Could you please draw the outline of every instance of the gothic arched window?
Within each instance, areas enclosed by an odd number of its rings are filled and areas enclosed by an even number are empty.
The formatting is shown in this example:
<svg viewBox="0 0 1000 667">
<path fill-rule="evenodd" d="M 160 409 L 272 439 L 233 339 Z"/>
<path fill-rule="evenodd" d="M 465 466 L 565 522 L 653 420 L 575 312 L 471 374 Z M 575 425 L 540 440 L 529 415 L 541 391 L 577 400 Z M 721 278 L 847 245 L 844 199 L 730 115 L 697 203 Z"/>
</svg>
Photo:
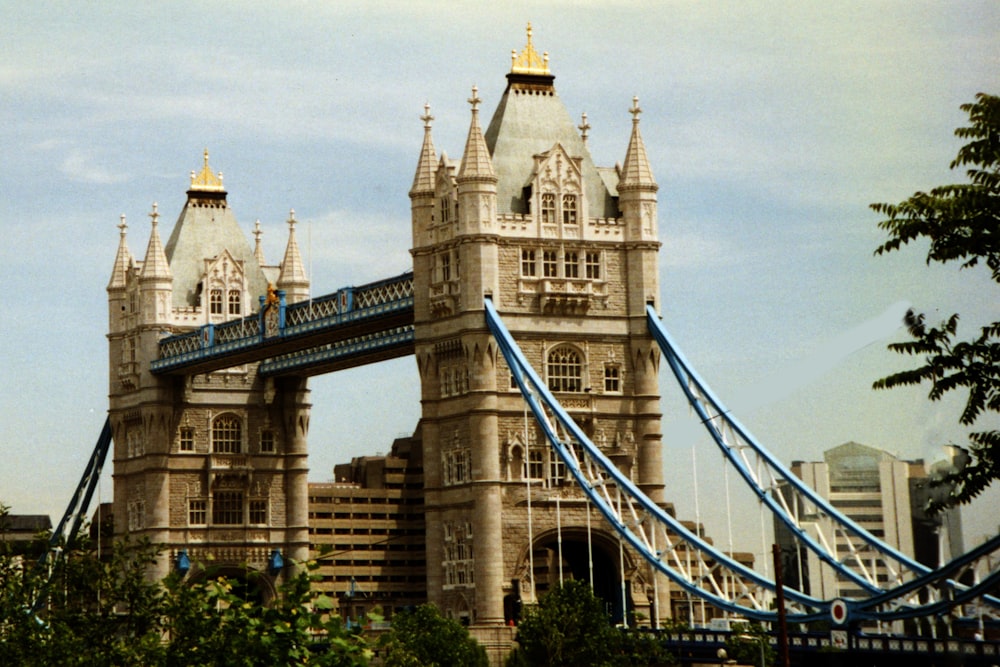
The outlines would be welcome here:
<svg viewBox="0 0 1000 667">
<path fill-rule="evenodd" d="M 562 197 L 562 209 L 563 225 L 577 225 L 577 199 L 576 195 L 570 194 L 564 194 Z"/>
<path fill-rule="evenodd" d="M 223 314 L 223 291 L 220 289 L 210 289 L 210 314 Z"/>
<path fill-rule="evenodd" d="M 583 365 L 580 353 L 575 348 L 568 346 L 559 346 L 549 352 L 547 360 L 547 374 L 548 388 L 553 391 L 560 392 L 583 392 Z"/>
<path fill-rule="evenodd" d="M 241 315 L 241 290 L 229 290 L 228 295 L 228 315 Z"/>
<path fill-rule="evenodd" d="M 217 453 L 240 453 L 242 449 L 242 429 L 240 420 L 235 415 L 223 415 L 218 417 L 213 421 L 212 428 L 212 435 L 213 451 Z"/>
<path fill-rule="evenodd" d="M 552 193 L 542 193 L 541 198 L 541 218 L 543 223 L 548 224 L 554 224 L 556 221 L 556 195 Z"/>
</svg>

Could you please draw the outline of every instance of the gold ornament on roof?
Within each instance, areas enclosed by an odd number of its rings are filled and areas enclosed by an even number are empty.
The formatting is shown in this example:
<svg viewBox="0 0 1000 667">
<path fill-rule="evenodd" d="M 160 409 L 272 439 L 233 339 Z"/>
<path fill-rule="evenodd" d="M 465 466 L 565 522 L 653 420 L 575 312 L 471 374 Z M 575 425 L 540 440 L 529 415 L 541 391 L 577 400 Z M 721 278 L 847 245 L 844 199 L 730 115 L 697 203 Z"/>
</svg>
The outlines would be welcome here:
<svg viewBox="0 0 1000 667">
<path fill-rule="evenodd" d="M 196 175 L 193 170 L 191 173 L 191 190 L 212 191 L 224 191 L 221 171 L 217 175 L 212 172 L 209 166 L 209 154 L 206 148 L 203 154 L 204 160 L 203 167 L 200 173 Z"/>
<path fill-rule="evenodd" d="M 523 51 L 519 55 L 516 50 L 512 50 L 512 60 L 511 73 L 520 74 L 549 75 L 550 73 L 548 62 L 548 53 L 544 52 L 541 57 L 535 50 L 532 43 L 532 28 L 530 22 L 527 25 L 527 43 Z"/>
</svg>

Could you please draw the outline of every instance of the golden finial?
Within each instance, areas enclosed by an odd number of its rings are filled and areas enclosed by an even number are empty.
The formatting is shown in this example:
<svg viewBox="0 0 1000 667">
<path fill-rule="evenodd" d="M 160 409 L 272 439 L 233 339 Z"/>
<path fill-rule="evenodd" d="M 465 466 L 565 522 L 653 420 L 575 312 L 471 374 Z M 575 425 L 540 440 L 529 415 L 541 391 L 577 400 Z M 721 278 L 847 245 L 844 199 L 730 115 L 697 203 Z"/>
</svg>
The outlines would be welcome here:
<svg viewBox="0 0 1000 667">
<path fill-rule="evenodd" d="M 522 74 L 549 75 L 550 71 L 548 65 L 548 53 L 546 52 L 541 56 L 536 52 L 532 43 L 532 27 L 529 21 L 527 25 L 527 43 L 523 51 L 519 54 L 514 50 L 512 50 L 512 60 L 511 73 Z"/>
<path fill-rule="evenodd" d="M 223 191 L 222 173 L 220 171 L 218 175 L 213 174 L 209 166 L 209 153 L 206 147 L 203 154 L 203 167 L 200 173 L 196 176 L 192 170 L 191 175 L 191 189 L 205 191 Z"/>
</svg>

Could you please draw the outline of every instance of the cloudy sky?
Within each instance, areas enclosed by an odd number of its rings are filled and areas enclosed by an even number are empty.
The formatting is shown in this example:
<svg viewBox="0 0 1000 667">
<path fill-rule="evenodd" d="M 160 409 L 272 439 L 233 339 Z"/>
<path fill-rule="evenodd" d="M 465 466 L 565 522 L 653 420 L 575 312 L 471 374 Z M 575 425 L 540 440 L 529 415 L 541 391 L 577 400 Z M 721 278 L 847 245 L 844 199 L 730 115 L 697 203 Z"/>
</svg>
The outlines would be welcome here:
<svg viewBox="0 0 1000 667">
<path fill-rule="evenodd" d="M 145 251 L 152 203 L 158 202 L 167 237 L 205 147 L 225 179 L 231 205 L 247 234 L 259 218 L 268 259 L 277 261 L 284 246 L 288 210 L 294 207 L 316 295 L 400 273 L 410 268 L 409 190 L 422 136 L 422 105 L 431 103 L 436 147 L 458 157 L 468 128 L 470 87 L 477 84 L 487 118 L 502 94 L 512 50 L 524 47 L 526 22 L 533 22 L 535 48 L 549 52 L 558 92 L 573 117 L 587 112 L 594 162 L 609 166 L 625 157 L 633 94 L 641 98 L 643 135 L 659 186 L 664 321 L 695 367 L 751 431 L 785 461 L 819 459 L 824 450 L 853 439 L 910 458 L 934 459 L 947 440 L 961 439 L 954 405 L 929 405 L 922 390 L 873 393 L 870 383 L 908 363 L 884 351 L 907 304 L 942 318 L 957 310 L 968 328 L 996 317 L 996 290 L 983 271 L 925 265 L 921 246 L 885 257 L 872 257 L 882 237 L 868 203 L 903 199 L 915 191 L 963 179 L 947 167 L 960 144 L 951 132 L 967 120 L 958 107 L 980 91 L 997 93 L 1000 74 L 1000 6 L 993 2 L 722 3 L 718 2 L 451 2 L 247 2 L 93 3 L 0 1 L 0 260 L 6 297 L 0 320 L 1 499 L 19 513 L 62 514 L 105 419 L 107 404 L 106 291 L 124 213 L 134 254 Z M 418 378 L 411 358 L 315 379 L 310 443 L 313 480 L 330 479 L 332 465 L 360 454 L 387 450 L 394 436 L 412 433 L 419 415 Z M 669 492 L 684 517 L 694 518 L 692 479 L 700 480 L 702 518 L 722 545 L 729 528 L 715 501 L 724 474 L 666 374 L 661 384 Z M 968 545 L 997 530 L 995 513 L 983 502 L 964 510 Z M 761 552 L 757 531 L 736 531 L 736 548 Z"/>
</svg>

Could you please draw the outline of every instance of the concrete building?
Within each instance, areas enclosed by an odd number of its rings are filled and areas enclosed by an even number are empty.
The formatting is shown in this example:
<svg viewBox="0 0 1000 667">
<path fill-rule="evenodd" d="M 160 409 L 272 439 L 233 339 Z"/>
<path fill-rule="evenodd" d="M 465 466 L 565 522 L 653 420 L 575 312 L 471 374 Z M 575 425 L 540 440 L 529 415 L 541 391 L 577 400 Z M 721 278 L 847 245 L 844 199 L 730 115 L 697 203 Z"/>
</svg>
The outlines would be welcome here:
<svg viewBox="0 0 1000 667">
<path fill-rule="evenodd" d="M 961 554 L 963 549 L 961 526 L 957 508 L 933 516 L 924 511 L 932 490 L 929 485 L 931 470 L 922 460 L 906 461 L 882 450 L 853 442 L 849 442 L 826 451 L 822 462 L 793 461 L 791 471 L 840 511 L 872 534 L 903 553 L 933 568 Z M 865 597 L 855 584 L 840 577 L 829 567 L 821 567 L 817 556 L 796 544 L 787 528 L 775 519 L 776 540 L 785 554 L 783 566 L 784 581 L 787 585 L 822 599 Z M 813 530 L 830 536 L 834 534 L 830 520 L 810 515 L 800 503 L 796 510 L 803 522 L 814 522 Z M 887 586 L 892 580 L 884 565 L 877 564 L 876 571 L 879 582 Z M 863 551 L 858 557 L 867 564 L 875 564 L 880 560 L 874 552 Z M 847 555 L 847 541 L 837 536 L 836 547 L 841 558 Z"/>
</svg>

